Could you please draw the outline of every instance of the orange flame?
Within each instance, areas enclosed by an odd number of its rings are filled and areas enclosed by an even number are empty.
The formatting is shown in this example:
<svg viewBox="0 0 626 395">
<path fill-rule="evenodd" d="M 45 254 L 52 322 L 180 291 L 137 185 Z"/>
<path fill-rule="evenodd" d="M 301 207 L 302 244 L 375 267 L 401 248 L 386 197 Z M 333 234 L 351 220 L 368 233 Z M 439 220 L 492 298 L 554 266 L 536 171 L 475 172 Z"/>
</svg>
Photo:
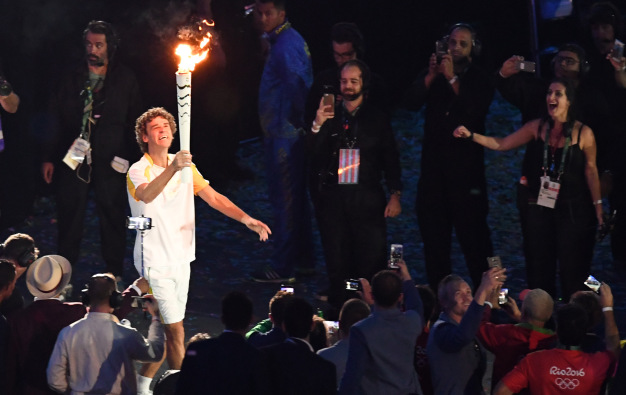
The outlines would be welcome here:
<svg viewBox="0 0 626 395">
<path fill-rule="evenodd" d="M 194 50 L 190 44 L 179 44 L 174 53 L 179 56 L 181 60 L 179 64 L 177 73 L 181 74 L 193 71 L 197 63 L 207 58 L 210 48 L 208 45 L 212 37 L 209 31 L 207 30 L 198 47 Z M 205 19 L 201 22 L 207 26 L 214 26 L 214 23 L 209 24 Z M 202 25 L 198 28 L 202 31 Z"/>
</svg>

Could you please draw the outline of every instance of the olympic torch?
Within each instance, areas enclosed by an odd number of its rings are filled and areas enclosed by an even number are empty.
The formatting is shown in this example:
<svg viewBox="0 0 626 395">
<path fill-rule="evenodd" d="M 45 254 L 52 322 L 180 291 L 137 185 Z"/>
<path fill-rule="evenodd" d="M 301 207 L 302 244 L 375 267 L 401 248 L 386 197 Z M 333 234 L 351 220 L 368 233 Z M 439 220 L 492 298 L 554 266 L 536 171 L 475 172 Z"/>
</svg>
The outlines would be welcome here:
<svg viewBox="0 0 626 395">
<path fill-rule="evenodd" d="M 203 36 L 196 50 L 192 49 L 192 46 L 187 44 L 181 44 L 177 47 L 175 53 L 181 58 L 176 75 L 177 97 L 179 128 L 180 142 L 180 149 L 190 151 L 190 128 L 191 106 L 191 73 L 194 69 L 196 64 L 204 59 L 208 56 L 209 48 L 207 45 L 210 41 L 211 35 L 209 32 L 203 32 L 202 24 L 209 26 L 213 26 L 204 21 L 196 27 Z M 192 173 L 191 168 L 183 168 L 180 180 L 184 183 L 192 183 Z M 187 34 L 190 28 L 186 26 Z"/>
</svg>

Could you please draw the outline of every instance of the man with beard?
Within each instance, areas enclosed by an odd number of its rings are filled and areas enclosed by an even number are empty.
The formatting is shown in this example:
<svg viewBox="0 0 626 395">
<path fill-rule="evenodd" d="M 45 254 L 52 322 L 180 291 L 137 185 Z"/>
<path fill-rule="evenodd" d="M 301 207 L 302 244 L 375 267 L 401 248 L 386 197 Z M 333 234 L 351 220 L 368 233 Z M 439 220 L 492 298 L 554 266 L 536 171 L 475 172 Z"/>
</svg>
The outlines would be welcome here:
<svg viewBox="0 0 626 395">
<path fill-rule="evenodd" d="M 332 27 L 331 34 L 331 44 L 335 66 L 323 70 L 316 75 L 307 98 L 305 116 L 305 120 L 308 124 L 314 119 L 318 105 L 319 98 L 326 93 L 339 94 L 340 90 L 339 83 L 339 70 L 344 63 L 350 60 L 357 59 L 363 60 L 365 55 L 365 46 L 363 36 L 356 24 L 347 22 L 339 22 Z M 387 85 L 383 79 L 375 73 L 371 73 L 371 77 L 370 87 L 367 93 L 367 99 L 370 104 L 374 103 L 389 111 L 388 89 Z"/>
<path fill-rule="evenodd" d="M 453 227 L 464 255 L 473 284 L 477 286 L 487 265 L 486 258 L 492 255 L 492 245 L 487 220 L 488 205 L 484 167 L 484 150 L 480 147 L 472 146 L 471 141 L 460 140 L 454 141 L 451 133 L 458 125 L 470 123 L 478 130 L 484 132 L 486 115 L 494 93 L 489 77 L 472 62 L 480 51 L 480 44 L 476 39 L 474 29 L 469 25 L 460 23 L 453 26 L 445 38 L 449 51 L 438 59 L 436 54 L 431 54 L 429 67 L 419 75 L 410 92 L 408 107 L 416 111 L 426 104 L 423 146 L 421 164 L 421 174 L 418 184 L 416 207 L 419 227 L 423 241 L 427 276 L 430 287 L 436 290 L 440 280 L 451 272 L 451 236 Z"/>
<path fill-rule="evenodd" d="M 401 213 L 400 195 L 402 190 L 401 171 L 397 148 L 389 117 L 379 108 L 370 104 L 364 97 L 370 83 L 370 74 L 368 66 L 360 60 L 349 60 L 341 66 L 340 90 L 344 100 L 335 106 L 325 105 L 322 98 L 311 128 L 310 141 L 311 166 L 310 173 L 310 189 L 323 246 L 329 282 L 328 302 L 338 310 L 347 298 L 343 280 L 350 278 L 370 278 L 385 267 L 386 257 L 386 217 L 395 217 Z M 389 194 L 388 202 L 381 184 L 383 173 Z"/>
<path fill-rule="evenodd" d="M 43 147 L 42 175 L 46 183 L 55 182 L 58 223 L 57 253 L 68 259 L 74 265 L 78 260 L 89 190 L 93 189 L 99 223 L 102 246 L 102 255 L 106 264 L 106 271 L 114 274 L 118 280 L 122 277 L 125 246 L 126 188 L 125 175 L 130 163 L 134 162 L 139 156 L 133 133 L 134 122 L 142 111 L 138 85 L 134 75 L 129 69 L 115 62 L 114 57 L 118 43 L 112 27 L 109 23 L 101 21 L 90 21 L 83 36 L 87 60 L 63 80 L 51 102 L 52 134 L 51 143 Z"/>
</svg>

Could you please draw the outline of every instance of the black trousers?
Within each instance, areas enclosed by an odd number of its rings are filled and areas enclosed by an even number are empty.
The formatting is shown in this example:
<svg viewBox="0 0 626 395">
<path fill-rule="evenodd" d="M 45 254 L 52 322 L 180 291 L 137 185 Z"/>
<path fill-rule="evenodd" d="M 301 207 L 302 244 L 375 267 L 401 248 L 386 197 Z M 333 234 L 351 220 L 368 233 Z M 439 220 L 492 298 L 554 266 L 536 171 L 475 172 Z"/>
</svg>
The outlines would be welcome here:
<svg viewBox="0 0 626 395">
<path fill-rule="evenodd" d="M 76 173 L 63 163 L 55 165 L 56 198 L 58 222 L 58 254 L 67 258 L 73 266 L 78 261 L 81 243 L 84 233 L 84 222 L 90 189 L 93 190 L 99 225 L 102 256 L 106 264 L 106 271 L 121 276 L 123 272 L 123 262 L 125 253 L 127 200 L 126 183 L 125 175 L 117 172 L 105 165 L 98 166 L 94 164 L 89 185 L 77 178 Z"/>
<path fill-rule="evenodd" d="M 452 271 L 451 258 L 451 244 L 453 227 L 465 258 L 466 263 L 474 288 L 479 286 L 483 273 L 488 267 L 486 258 L 493 255 L 493 249 L 487 222 L 488 204 L 484 179 L 473 182 L 466 180 L 452 180 L 441 177 L 429 177 L 420 177 L 418 183 L 416 205 L 418 224 L 423 241 L 426 271 L 429 284 L 433 290 L 437 290 L 439 282 Z"/>
<path fill-rule="evenodd" d="M 571 294 L 578 290 L 585 289 L 583 283 L 589 274 L 595 241 L 597 222 L 594 208 L 590 199 L 586 197 L 559 201 L 554 209 L 544 207 L 536 205 L 528 205 L 528 238 L 527 277 L 529 289 L 540 288 L 557 298 L 556 285 L 557 265 L 560 279 L 561 293 L 564 301 L 568 301 Z"/>
<path fill-rule="evenodd" d="M 370 281 L 377 272 L 386 268 L 387 264 L 386 231 L 386 221 L 384 217 L 384 212 L 386 205 L 386 198 L 382 187 L 367 188 L 363 186 L 332 185 L 322 187 L 318 193 L 313 194 L 314 205 L 324 253 L 329 282 L 329 303 L 335 307 L 340 308 L 349 295 L 345 290 L 345 280 L 351 278 L 364 278 Z"/>
</svg>

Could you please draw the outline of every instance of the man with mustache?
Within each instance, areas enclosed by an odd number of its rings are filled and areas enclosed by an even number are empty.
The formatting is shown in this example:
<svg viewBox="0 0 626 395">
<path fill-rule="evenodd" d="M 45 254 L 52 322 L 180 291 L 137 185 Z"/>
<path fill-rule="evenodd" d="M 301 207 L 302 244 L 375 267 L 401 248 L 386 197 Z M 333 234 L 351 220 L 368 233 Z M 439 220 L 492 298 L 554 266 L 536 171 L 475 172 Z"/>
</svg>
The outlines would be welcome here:
<svg viewBox="0 0 626 395">
<path fill-rule="evenodd" d="M 401 174 L 398 151 L 388 115 L 382 109 L 369 103 L 365 97 L 370 81 L 370 70 L 364 62 L 356 59 L 345 62 L 340 69 L 340 87 L 343 100 L 334 107 L 325 105 L 322 98 L 310 131 L 310 190 L 322 241 L 329 280 L 328 302 L 338 311 L 347 297 L 344 280 L 350 278 L 372 278 L 374 274 L 385 268 L 386 256 L 386 217 L 395 217 L 401 213 L 400 197 L 403 186 L 400 178 Z M 388 201 L 381 184 L 383 174 L 389 195 Z"/>
<path fill-rule="evenodd" d="M 423 241 L 427 278 L 432 289 L 436 290 L 440 281 L 451 272 L 451 243 L 453 227 L 464 255 L 473 285 L 478 286 L 483 272 L 487 269 L 486 258 L 492 255 L 492 244 L 487 223 L 488 204 L 484 164 L 484 150 L 471 145 L 470 141 L 460 140 L 454 141 L 451 133 L 458 125 L 470 123 L 482 133 L 485 129 L 485 119 L 494 93 L 494 89 L 487 74 L 473 63 L 480 51 L 480 44 L 472 27 L 468 24 L 458 23 L 452 27 L 442 41 L 446 41 L 447 51 L 438 55 L 433 53 L 430 58 L 429 67 L 420 74 L 410 91 L 407 106 L 414 111 L 426 106 L 420 178 L 418 182 L 416 205 L 419 227 Z"/>
<path fill-rule="evenodd" d="M 106 271 L 115 275 L 118 280 L 122 277 L 126 232 L 126 190 L 125 175 L 129 165 L 139 158 L 139 152 L 134 141 L 134 123 L 142 109 L 138 84 L 131 70 L 116 62 L 115 54 L 119 42 L 111 25 L 103 21 L 91 21 L 84 32 L 85 63 L 80 65 L 62 80 L 51 102 L 50 143 L 43 147 L 42 175 L 46 183 L 55 183 L 58 229 L 57 252 L 68 259 L 74 265 L 78 261 L 86 208 L 89 192 L 93 189 L 102 243 L 102 256 L 106 264 Z"/>
</svg>

